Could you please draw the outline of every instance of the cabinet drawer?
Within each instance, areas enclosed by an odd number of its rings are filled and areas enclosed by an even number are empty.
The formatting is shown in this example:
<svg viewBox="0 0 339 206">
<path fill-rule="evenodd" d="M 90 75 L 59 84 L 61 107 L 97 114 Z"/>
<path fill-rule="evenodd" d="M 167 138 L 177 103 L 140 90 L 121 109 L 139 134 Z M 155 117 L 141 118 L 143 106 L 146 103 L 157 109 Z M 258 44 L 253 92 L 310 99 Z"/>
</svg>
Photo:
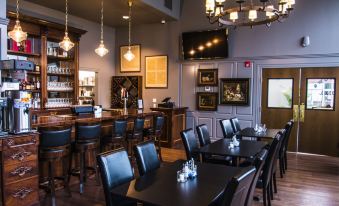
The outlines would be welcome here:
<svg viewBox="0 0 339 206">
<path fill-rule="evenodd" d="M 16 149 L 18 148 L 30 146 L 34 146 L 37 147 L 39 143 L 39 138 L 38 134 L 31 134 L 29 135 L 21 135 L 19 136 L 6 139 L 3 140 L 3 151 L 8 150 Z"/>
<path fill-rule="evenodd" d="M 38 188 L 38 178 L 37 176 L 27 180 L 18 182 L 16 183 L 6 185 L 3 192 L 4 194 L 4 200 L 5 206 L 27 206 L 32 205 L 38 203 L 39 199 Z"/>
<path fill-rule="evenodd" d="M 3 153 L 3 158 L 4 164 L 5 166 L 15 164 L 21 163 L 34 160 L 37 160 L 37 153 L 38 147 L 35 145 L 28 145 L 30 146 L 25 146 L 9 149 L 11 150 L 5 150 Z"/>
<path fill-rule="evenodd" d="M 37 161 L 35 160 L 32 161 L 24 162 L 17 164 L 10 165 L 6 167 L 4 167 L 4 171 L 3 176 L 4 184 L 8 184 L 13 182 L 16 181 L 23 180 L 27 178 L 32 177 L 39 174 L 38 173 Z"/>
</svg>

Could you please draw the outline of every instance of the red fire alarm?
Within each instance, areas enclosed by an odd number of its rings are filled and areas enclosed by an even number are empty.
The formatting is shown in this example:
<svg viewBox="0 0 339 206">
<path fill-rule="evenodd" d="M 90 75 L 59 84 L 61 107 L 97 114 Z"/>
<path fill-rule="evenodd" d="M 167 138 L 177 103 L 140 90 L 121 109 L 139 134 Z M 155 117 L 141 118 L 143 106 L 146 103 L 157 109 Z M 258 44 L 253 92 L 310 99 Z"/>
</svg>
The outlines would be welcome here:
<svg viewBox="0 0 339 206">
<path fill-rule="evenodd" d="M 246 68 L 250 68 L 251 66 L 251 61 L 245 61 L 244 64 L 245 69 Z"/>
</svg>

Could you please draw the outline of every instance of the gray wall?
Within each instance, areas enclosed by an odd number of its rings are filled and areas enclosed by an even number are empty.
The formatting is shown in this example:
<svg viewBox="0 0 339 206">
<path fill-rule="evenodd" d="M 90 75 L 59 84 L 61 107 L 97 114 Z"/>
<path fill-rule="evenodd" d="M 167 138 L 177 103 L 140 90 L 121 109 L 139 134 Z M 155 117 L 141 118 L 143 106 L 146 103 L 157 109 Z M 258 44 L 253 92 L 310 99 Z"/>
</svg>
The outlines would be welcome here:
<svg viewBox="0 0 339 206">
<path fill-rule="evenodd" d="M 339 60 L 339 11 L 339 1 L 335 0 L 320 1 L 316 0 L 298 0 L 295 6 L 295 10 L 284 23 L 274 23 L 269 29 L 265 26 L 257 26 L 252 29 L 246 28 L 231 29 L 229 39 L 229 59 L 214 61 L 180 61 L 179 39 L 182 32 L 212 29 L 216 28 L 216 25 L 210 25 L 204 14 L 204 1 L 185 0 L 180 21 L 170 22 L 165 25 L 156 24 L 132 26 L 132 43 L 141 44 L 141 72 L 130 75 L 144 75 L 145 56 L 165 54 L 169 55 L 169 82 L 168 89 L 143 89 L 145 106 L 150 108 L 152 99 L 156 97 L 158 101 L 167 96 L 171 96 L 177 104 L 189 107 L 187 122 L 187 127 L 192 127 L 205 122 L 209 127 L 212 138 L 218 138 L 222 136 L 219 126 L 218 119 L 237 116 L 242 126 L 251 126 L 260 121 L 261 89 L 261 73 L 263 68 L 275 67 L 279 68 L 294 67 L 329 66 L 339 66 Z M 198 68 L 219 68 L 219 79 L 224 77 L 231 78 L 242 77 L 251 78 L 251 105 L 246 107 L 234 106 L 219 106 L 217 112 L 200 112 L 195 110 L 195 94 L 203 89 L 196 87 L 196 74 Z M 118 49 L 120 45 L 127 44 L 127 28 L 119 28 L 116 32 L 116 73 L 121 75 L 119 72 L 120 66 Z M 300 46 L 301 38 L 306 35 L 310 36 L 311 46 L 304 48 Z M 244 60 L 251 60 L 253 66 L 249 69 L 243 68 Z M 212 91 L 218 91 L 216 86 Z"/>
</svg>

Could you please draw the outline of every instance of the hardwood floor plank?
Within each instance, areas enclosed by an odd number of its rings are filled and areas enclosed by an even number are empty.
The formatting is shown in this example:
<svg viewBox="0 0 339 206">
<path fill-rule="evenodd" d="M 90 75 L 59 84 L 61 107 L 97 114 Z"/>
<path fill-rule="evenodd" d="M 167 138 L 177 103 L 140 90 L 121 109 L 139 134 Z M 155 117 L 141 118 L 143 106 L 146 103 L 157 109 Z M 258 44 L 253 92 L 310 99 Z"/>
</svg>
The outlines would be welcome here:
<svg viewBox="0 0 339 206">
<path fill-rule="evenodd" d="M 318 156 L 301 154 L 289 153 L 288 156 L 288 169 L 283 179 L 277 176 L 278 190 L 278 194 L 275 194 L 272 204 L 274 206 L 299 206 L 303 205 L 312 206 L 339 206 L 339 158 L 323 156 Z M 57 193 L 57 206 L 67 206 L 76 205 L 87 206 L 91 205 L 96 206 L 104 206 L 105 204 L 103 190 L 100 186 L 96 186 L 96 183 L 94 179 L 89 179 L 87 184 L 85 186 L 85 191 L 83 195 L 79 195 L 79 189 L 78 184 L 71 186 L 72 198 L 67 197 L 67 193 L 60 189 Z M 168 162 L 172 162 L 178 159 L 185 159 L 185 154 L 184 150 L 163 148 L 162 151 L 164 161 Z M 49 197 L 41 196 L 40 198 L 42 206 L 49 205 Z M 263 202 L 254 202 L 253 206 L 262 206 Z M 257 189 L 256 195 L 261 196 L 261 191 Z"/>
</svg>

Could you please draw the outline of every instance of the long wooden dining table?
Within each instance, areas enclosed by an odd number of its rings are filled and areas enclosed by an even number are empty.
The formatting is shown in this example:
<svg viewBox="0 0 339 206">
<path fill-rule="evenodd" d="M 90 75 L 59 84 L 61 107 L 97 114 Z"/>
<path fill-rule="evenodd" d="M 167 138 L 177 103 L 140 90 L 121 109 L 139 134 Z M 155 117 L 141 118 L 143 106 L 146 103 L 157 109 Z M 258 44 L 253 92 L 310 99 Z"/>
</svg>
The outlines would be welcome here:
<svg viewBox="0 0 339 206">
<path fill-rule="evenodd" d="M 256 132 L 254 128 L 248 127 L 249 128 L 245 128 L 240 131 L 239 130 L 236 134 L 236 136 L 241 137 L 248 137 L 255 138 L 259 141 L 263 139 L 266 140 L 272 140 L 280 130 L 281 129 L 268 129 L 264 132 Z"/>
<path fill-rule="evenodd" d="M 111 192 L 113 196 L 123 197 L 147 204 L 166 206 L 185 206 L 189 205 L 200 206 L 205 206 L 216 200 L 223 192 L 231 178 L 244 170 L 249 170 L 250 168 L 233 167 L 222 165 L 203 163 L 196 163 L 197 167 L 197 177 L 186 182 L 182 183 L 177 182 L 177 171 L 181 170 L 184 162 L 182 159 L 161 167 L 155 171 L 147 174 L 115 188 Z"/>
</svg>

